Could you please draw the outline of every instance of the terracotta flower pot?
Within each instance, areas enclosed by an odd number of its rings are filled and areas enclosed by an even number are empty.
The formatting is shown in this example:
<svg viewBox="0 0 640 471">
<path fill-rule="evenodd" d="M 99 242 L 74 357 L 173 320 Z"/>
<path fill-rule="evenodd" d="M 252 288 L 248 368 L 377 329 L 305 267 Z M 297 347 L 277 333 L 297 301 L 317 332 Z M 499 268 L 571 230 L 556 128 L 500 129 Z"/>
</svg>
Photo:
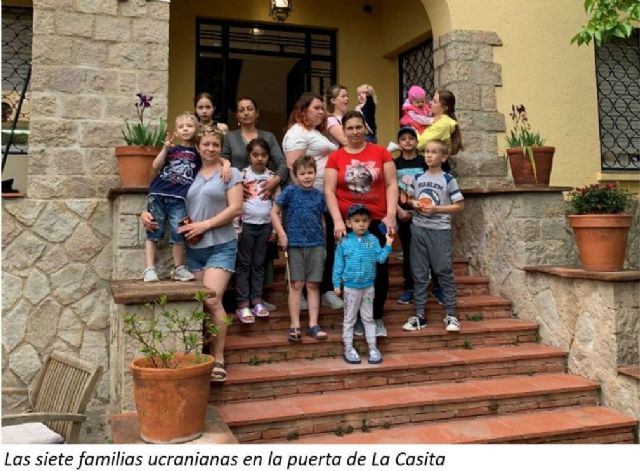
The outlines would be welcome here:
<svg viewBox="0 0 640 471">
<path fill-rule="evenodd" d="M 590 271 L 621 271 L 624 264 L 628 232 L 632 221 L 632 215 L 616 214 L 586 214 L 569 216 L 571 225 L 574 231 L 580 259 L 583 269 Z"/>
<path fill-rule="evenodd" d="M 121 146 L 115 148 L 115 155 L 118 162 L 119 172 L 121 184 L 123 188 L 140 187 L 148 187 L 154 175 L 152 167 L 152 163 L 155 158 L 161 149 L 154 147 L 130 146 Z"/>
<path fill-rule="evenodd" d="M 552 167 L 553 158 L 555 153 L 555 147 L 549 146 L 537 146 L 533 148 L 533 157 L 536 167 L 536 171 L 535 176 L 529 157 L 522 147 L 508 148 L 506 150 L 513 179 L 516 186 L 532 185 L 535 186 L 548 186 L 549 184 Z"/>
<path fill-rule="evenodd" d="M 148 358 L 138 358 L 131 363 L 135 400 L 139 423 L 141 439 L 150 443 L 182 443 L 198 438 L 204 430 L 204 423 L 209 396 L 210 377 L 214 364 L 214 357 L 206 355 L 206 362 L 196 364 L 194 352 L 187 355 L 175 354 L 180 361 L 180 365 L 177 369 L 157 368 L 150 367 L 151 363 Z"/>
</svg>

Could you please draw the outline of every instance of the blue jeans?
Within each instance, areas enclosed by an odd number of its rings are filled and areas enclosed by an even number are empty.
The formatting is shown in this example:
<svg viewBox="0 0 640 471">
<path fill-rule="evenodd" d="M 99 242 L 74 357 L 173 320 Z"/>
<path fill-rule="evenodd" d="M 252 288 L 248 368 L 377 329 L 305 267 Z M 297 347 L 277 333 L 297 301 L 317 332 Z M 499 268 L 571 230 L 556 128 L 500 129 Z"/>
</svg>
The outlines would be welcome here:
<svg viewBox="0 0 640 471">
<path fill-rule="evenodd" d="M 190 271 L 195 272 L 202 271 L 209 268 L 221 269 L 234 274 L 236 261 L 237 245 L 237 240 L 234 239 L 225 243 L 210 246 L 203 248 L 193 248 L 188 245 L 186 247 L 186 252 L 187 266 Z"/>
<path fill-rule="evenodd" d="M 154 231 L 146 231 L 147 240 L 158 242 L 164 237 L 165 225 L 165 221 L 169 222 L 171 233 L 170 240 L 172 244 L 184 244 L 184 236 L 178 233 L 179 223 L 186 215 L 185 201 L 181 198 L 157 195 L 149 195 L 148 210 L 159 225 L 158 229 Z"/>
</svg>

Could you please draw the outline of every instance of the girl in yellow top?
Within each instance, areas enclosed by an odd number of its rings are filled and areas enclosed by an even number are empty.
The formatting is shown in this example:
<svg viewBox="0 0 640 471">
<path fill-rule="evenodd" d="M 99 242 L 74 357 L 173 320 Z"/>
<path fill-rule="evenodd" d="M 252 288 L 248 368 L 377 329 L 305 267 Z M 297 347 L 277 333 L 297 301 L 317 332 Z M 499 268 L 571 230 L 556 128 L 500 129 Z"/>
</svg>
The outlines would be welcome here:
<svg viewBox="0 0 640 471">
<path fill-rule="evenodd" d="M 453 93 L 448 90 L 442 89 L 435 93 L 430 104 L 434 122 L 418 137 L 418 150 L 423 151 L 428 141 L 436 139 L 442 140 L 450 145 L 450 156 L 456 155 L 458 151 L 462 149 L 462 142 L 459 127 L 457 124 L 455 113 L 455 97 Z M 448 173 L 450 169 L 447 160 L 443 166 L 443 170 Z"/>
</svg>

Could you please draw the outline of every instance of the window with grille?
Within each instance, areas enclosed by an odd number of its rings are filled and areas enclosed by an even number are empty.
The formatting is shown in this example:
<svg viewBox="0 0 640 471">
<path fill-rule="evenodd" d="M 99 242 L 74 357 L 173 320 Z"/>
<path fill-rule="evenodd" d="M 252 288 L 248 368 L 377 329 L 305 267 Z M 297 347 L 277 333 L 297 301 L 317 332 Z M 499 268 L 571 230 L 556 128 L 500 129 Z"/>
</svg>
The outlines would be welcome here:
<svg viewBox="0 0 640 471">
<path fill-rule="evenodd" d="M 598 95 L 601 153 L 601 170 L 618 171 L 640 171 L 640 35 L 638 29 L 634 29 L 631 36 L 626 39 L 615 39 L 596 47 L 596 68 Z"/>
<path fill-rule="evenodd" d="M 434 75 L 433 52 L 433 43 L 432 38 L 399 55 L 399 75 L 400 79 L 399 94 L 400 114 L 402 105 L 406 98 L 409 88 L 413 85 L 418 85 L 425 89 L 427 93 L 427 99 L 430 100 L 434 92 Z"/>
</svg>

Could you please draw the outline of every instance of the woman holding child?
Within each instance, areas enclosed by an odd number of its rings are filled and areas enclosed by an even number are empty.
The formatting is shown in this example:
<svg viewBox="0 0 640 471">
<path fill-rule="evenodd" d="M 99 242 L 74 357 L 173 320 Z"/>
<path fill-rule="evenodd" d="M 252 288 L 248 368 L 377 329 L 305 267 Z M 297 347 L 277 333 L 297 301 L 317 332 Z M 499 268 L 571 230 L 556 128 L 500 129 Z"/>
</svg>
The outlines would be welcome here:
<svg viewBox="0 0 640 471">
<path fill-rule="evenodd" d="M 205 299 L 204 309 L 210 316 L 213 323 L 218 329 L 218 335 L 210 339 L 211 351 L 215 357 L 216 362 L 212 374 L 212 381 L 224 382 L 227 376 L 224 360 L 224 350 L 227 328 L 225 311 L 222 305 L 222 298 L 235 268 L 237 245 L 236 234 L 231 220 L 241 214 L 243 197 L 240 172 L 236 169 L 231 169 L 231 178 L 227 183 L 222 178 L 223 162 L 221 155 L 223 135 L 219 129 L 203 126 L 197 136 L 196 143 L 202 161 L 202 165 L 186 195 L 186 213 L 194 221 L 180 227 L 179 232 L 187 239 L 186 256 L 188 268 L 203 285 L 216 293 L 215 297 Z M 141 216 L 144 226 L 149 230 L 157 229 L 158 225 L 150 213 L 145 211 Z"/>
<path fill-rule="evenodd" d="M 372 220 L 368 230 L 380 241 L 381 246 L 386 243 L 385 233 L 394 234 L 396 229 L 396 206 L 398 199 L 398 190 L 395 167 L 391 154 L 381 146 L 366 142 L 365 137 L 367 130 L 362 114 L 357 111 L 349 111 L 342 117 L 342 126 L 349 144 L 330 155 L 326 167 L 324 181 L 324 190 L 325 196 L 334 227 L 334 237 L 340 239 L 347 234 L 345 220 L 349 207 L 355 204 L 362 204 L 370 211 Z M 383 310 L 389 288 L 388 273 L 388 264 L 377 264 L 375 283 L 374 315 L 377 336 L 386 336 L 386 329 L 382 321 Z M 361 328 L 356 328 L 356 334 L 361 334 Z"/>
</svg>

